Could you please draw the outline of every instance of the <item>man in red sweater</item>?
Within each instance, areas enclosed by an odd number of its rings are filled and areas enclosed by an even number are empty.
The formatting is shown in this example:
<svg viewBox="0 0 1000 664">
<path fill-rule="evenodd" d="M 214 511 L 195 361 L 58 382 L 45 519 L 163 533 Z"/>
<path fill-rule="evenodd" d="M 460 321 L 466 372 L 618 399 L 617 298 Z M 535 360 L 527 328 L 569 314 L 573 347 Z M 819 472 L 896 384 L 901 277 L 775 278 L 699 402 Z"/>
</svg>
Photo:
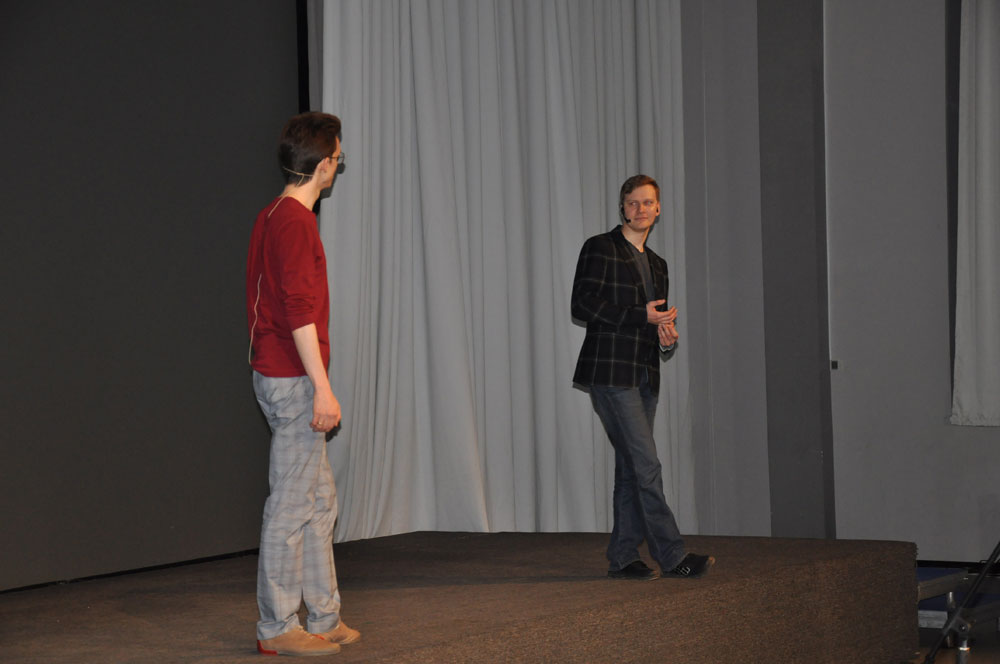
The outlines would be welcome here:
<svg viewBox="0 0 1000 664">
<path fill-rule="evenodd" d="M 339 652 L 340 646 L 360 640 L 360 634 L 340 620 L 340 602 L 332 549 L 333 529 L 337 514 L 336 489 L 327 456 L 325 434 L 339 425 L 342 413 L 327 376 L 330 353 L 328 328 L 329 300 L 325 255 L 312 209 L 323 190 L 331 187 L 343 157 L 340 146 L 340 120 L 333 115 L 311 112 L 293 117 L 284 127 L 279 144 L 279 161 L 286 184 L 282 192 L 259 213 L 251 235 L 246 274 L 246 298 L 254 392 L 272 431 L 269 472 L 270 493 L 264 508 L 259 558 L 257 592 L 260 619 L 257 624 L 258 652 L 271 655 L 319 655 Z M 303 600 L 308 610 L 308 622 L 304 630 L 296 616 Z"/>
</svg>

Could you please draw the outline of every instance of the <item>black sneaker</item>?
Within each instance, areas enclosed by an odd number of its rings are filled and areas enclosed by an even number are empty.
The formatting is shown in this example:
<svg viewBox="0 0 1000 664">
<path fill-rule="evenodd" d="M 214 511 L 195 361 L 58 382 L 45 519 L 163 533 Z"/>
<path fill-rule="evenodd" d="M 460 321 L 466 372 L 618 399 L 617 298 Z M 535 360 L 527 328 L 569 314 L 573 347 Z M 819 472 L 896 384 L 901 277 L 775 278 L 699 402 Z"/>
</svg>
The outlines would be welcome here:
<svg viewBox="0 0 1000 664">
<path fill-rule="evenodd" d="M 645 580 L 652 580 L 658 577 L 656 572 L 640 560 L 636 560 L 620 570 L 608 572 L 608 577 L 616 579 Z"/>
<path fill-rule="evenodd" d="M 664 573 L 664 576 L 670 577 L 691 578 L 697 578 L 703 576 L 714 563 L 715 561 L 714 557 L 688 553 L 685 557 L 679 564 L 669 571 Z"/>
</svg>

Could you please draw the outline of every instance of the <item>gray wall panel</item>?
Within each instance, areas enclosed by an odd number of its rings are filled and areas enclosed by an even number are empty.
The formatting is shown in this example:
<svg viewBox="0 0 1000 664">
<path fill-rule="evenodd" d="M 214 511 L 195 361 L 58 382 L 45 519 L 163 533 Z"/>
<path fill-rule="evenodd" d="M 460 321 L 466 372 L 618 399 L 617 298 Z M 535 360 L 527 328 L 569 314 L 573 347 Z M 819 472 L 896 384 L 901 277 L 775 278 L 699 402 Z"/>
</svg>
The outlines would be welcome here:
<svg viewBox="0 0 1000 664">
<path fill-rule="evenodd" d="M 761 191 L 766 354 L 768 445 L 773 535 L 800 537 L 831 537 L 835 535 L 827 307 L 827 283 L 824 179 L 823 54 L 822 0 L 759 0 L 758 31 L 761 164 Z"/>
<path fill-rule="evenodd" d="M 689 301 L 687 347 L 691 355 L 698 520 L 701 532 L 715 534 L 766 535 L 770 533 L 765 382 L 758 125 L 756 12 L 754 4 L 713 1 L 683 3 L 686 226 Z"/>
<path fill-rule="evenodd" d="M 984 559 L 1000 537 L 1000 486 L 996 478 L 1000 462 L 1000 428 L 953 427 L 947 422 L 950 411 L 950 387 L 945 93 L 945 6 L 940 2 L 840 0 L 826 3 L 826 80 L 831 332 L 832 355 L 842 367 L 833 374 L 833 392 L 838 534 L 843 537 L 917 541 L 920 559 L 973 560 Z"/>
</svg>

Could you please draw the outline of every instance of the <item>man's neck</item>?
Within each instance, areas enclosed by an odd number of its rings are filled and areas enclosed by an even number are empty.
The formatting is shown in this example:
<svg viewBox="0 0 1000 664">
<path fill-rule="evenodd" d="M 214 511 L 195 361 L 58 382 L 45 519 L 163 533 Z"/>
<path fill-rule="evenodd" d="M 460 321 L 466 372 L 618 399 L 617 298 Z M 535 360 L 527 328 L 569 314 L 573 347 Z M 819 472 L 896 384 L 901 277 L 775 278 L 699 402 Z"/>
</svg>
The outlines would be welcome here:
<svg viewBox="0 0 1000 664">
<path fill-rule="evenodd" d="M 649 233 L 649 229 L 639 232 L 632 230 L 628 223 L 622 223 L 622 232 L 624 236 L 638 251 L 643 252 L 644 250 L 644 245 Z"/>
<path fill-rule="evenodd" d="M 300 202 L 307 209 L 312 210 L 319 197 L 321 192 L 312 181 L 300 186 L 296 186 L 291 184 L 286 185 L 281 196 L 293 198 Z"/>
</svg>

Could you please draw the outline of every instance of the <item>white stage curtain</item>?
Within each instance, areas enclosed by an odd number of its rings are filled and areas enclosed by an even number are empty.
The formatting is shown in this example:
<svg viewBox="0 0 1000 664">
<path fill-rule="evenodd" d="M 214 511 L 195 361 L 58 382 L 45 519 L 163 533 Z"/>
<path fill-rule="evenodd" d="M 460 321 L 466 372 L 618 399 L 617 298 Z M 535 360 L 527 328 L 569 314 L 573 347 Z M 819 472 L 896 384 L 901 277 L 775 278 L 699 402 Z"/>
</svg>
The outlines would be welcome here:
<svg viewBox="0 0 1000 664">
<path fill-rule="evenodd" d="M 958 210 L 956 338 L 952 424 L 1000 426 L 1000 0 L 964 0 L 962 8 L 959 121 Z"/>
<path fill-rule="evenodd" d="M 646 171 L 662 185 L 663 211 L 649 244 L 669 261 L 672 277 L 671 301 L 685 311 L 679 2 L 578 0 L 343 0 L 323 3 L 322 109 L 342 117 L 346 168 L 321 210 L 321 231 L 327 251 L 331 292 L 332 384 L 344 410 L 344 428 L 329 446 L 341 504 L 337 541 L 416 531 L 609 531 L 613 456 L 586 394 L 570 382 L 584 331 L 570 316 L 570 292 L 578 252 L 586 237 L 615 227 L 618 189 L 628 175 Z M 683 347 L 665 368 L 656 427 L 667 495 L 683 530 L 695 531 L 687 360 Z"/>
</svg>

